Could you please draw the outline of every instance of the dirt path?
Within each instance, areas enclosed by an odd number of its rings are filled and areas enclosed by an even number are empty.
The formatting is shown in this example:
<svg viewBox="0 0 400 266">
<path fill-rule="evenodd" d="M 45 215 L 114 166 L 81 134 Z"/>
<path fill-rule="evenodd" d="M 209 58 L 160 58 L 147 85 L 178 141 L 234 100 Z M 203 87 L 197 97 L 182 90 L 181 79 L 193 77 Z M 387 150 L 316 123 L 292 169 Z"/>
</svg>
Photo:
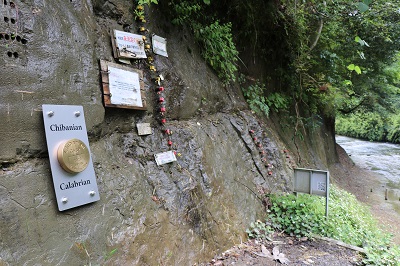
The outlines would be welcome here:
<svg viewBox="0 0 400 266">
<path fill-rule="evenodd" d="M 272 266 L 281 265 L 281 261 L 273 258 L 272 251 L 274 248 L 280 253 L 274 253 L 283 258 L 283 263 L 290 265 L 299 265 L 340 266 L 355 265 L 363 259 L 356 251 L 322 240 L 303 241 L 290 237 L 277 235 L 273 237 L 274 241 L 261 242 L 255 240 L 251 240 L 236 246 L 217 256 L 211 262 L 204 264 L 200 264 L 200 266 L 225 266 L 229 265 L 242 266 L 248 265 L 255 266 Z"/>
</svg>

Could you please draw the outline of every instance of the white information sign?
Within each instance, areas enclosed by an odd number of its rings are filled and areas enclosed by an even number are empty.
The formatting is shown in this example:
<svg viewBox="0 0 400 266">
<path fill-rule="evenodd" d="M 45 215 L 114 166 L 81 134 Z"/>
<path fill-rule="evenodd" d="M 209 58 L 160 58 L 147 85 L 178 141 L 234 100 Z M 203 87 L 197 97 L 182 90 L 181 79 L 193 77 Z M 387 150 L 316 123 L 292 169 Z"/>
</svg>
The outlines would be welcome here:
<svg viewBox="0 0 400 266">
<path fill-rule="evenodd" d="M 114 30 L 114 34 L 115 38 L 116 46 L 119 51 L 119 56 L 123 57 L 132 58 L 147 58 L 145 51 L 143 40 L 143 36 L 122 31 L 116 30 Z"/>
<path fill-rule="evenodd" d="M 156 54 L 162 55 L 163 56 L 168 57 L 167 50 L 167 48 L 166 43 L 167 43 L 166 39 L 156 35 L 153 35 L 152 40 L 153 52 Z"/>
<path fill-rule="evenodd" d="M 161 165 L 169 163 L 177 160 L 173 151 L 168 151 L 166 152 L 165 152 L 157 154 L 154 155 L 157 165 Z"/>
<path fill-rule="evenodd" d="M 123 70 L 118 68 L 108 66 L 109 76 L 109 85 L 111 104 L 120 105 L 131 105 L 136 106 L 143 107 L 140 89 L 140 81 L 139 74 L 135 72 Z"/>
<path fill-rule="evenodd" d="M 82 106 L 66 105 L 47 105 L 42 105 L 45 131 L 51 170 L 57 205 L 59 210 L 62 211 L 79 206 L 100 200 L 92 159 L 90 155 L 90 149 L 86 129 L 84 114 Z M 62 142 L 69 141 L 79 141 L 85 145 L 78 147 L 74 146 L 64 155 L 66 162 L 72 163 L 72 166 L 80 166 L 76 164 L 81 160 L 82 147 L 88 150 L 89 155 L 87 167 L 73 173 L 66 171 L 61 164 L 59 156 L 60 148 L 63 148 Z"/>
</svg>

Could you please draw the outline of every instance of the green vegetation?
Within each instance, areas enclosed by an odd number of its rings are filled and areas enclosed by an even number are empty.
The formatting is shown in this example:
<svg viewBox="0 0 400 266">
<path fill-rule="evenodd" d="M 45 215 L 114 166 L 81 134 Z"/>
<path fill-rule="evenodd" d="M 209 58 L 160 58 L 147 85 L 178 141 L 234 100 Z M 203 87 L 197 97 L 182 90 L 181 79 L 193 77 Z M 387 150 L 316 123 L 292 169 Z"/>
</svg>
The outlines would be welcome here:
<svg viewBox="0 0 400 266">
<path fill-rule="evenodd" d="M 256 112 L 269 115 L 271 105 L 266 104 L 267 99 L 276 98 L 275 103 L 279 103 L 278 111 L 281 107 L 280 99 L 285 99 L 285 110 L 292 111 L 290 115 L 296 118 L 295 124 L 299 124 L 299 120 L 317 115 L 334 118 L 338 114 L 346 114 L 362 111 L 374 112 L 393 111 L 399 91 L 399 66 L 397 53 L 400 49 L 400 29 L 398 8 L 400 0 L 318 1 L 311 0 L 303 1 L 282 0 L 278 1 L 252 0 L 246 1 L 234 0 L 230 1 L 192 0 L 177 1 L 171 0 L 169 4 L 173 23 L 191 28 L 195 38 L 201 45 L 204 58 L 214 69 L 223 82 L 227 84 L 237 79 L 238 74 L 253 76 L 251 64 L 262 67 L 264 71 L 255 76 L 261 83 L 248 85 L 242 88 L 251 108 Z"/>
<path fill-rule="evenodd" d="M 358 112 L 359 113 L 352 113 L 346 116 L 340 116 L 336 121 L 336 133 L 342 135 L 373 141 L 382 141 L 386 140 L 387 130 L 386 126 L 385 119 L 378 114 L 373 112 L 362 113 Z"/>
<path fill-rule="evenodd" d="M 275 92 L 265 96 L 266 89 L 265 85 L 257 81 L 254 85 L 250 85 L 246 88 L 242 86 L 242 91 L 245 98 L 248 103 L 250 108 L 255 112 L 259 114 L 263 114 L 268 117 L 271 109 L 277 112 L 282 109 L 286 110 L 289 101 L 285 95 Z"/>
<path fill-rule="evenodd" d="M 106 261 L 112 257 L 113 255 L 117 253 L 118 249 L 117 248 L 113 248 L 115 249 L 112 249 L 109 253 L 104 256 L 104 260 Z"/>
<path fill-rule="evenodd" d="M 179 25 L 188 25 L 193 32 L 196 40 L 202 48 L 202 54 L 204 58 L 216 72 L 219 78 L 226 84 L 236 80 L 237 65 L 238 57 L 238 52 L 233 40 L 232 32 L 231 28 L 232 26 L 230 22 L 222 23 L 217 19 L 215 19 L 214 14 L 209 12 L 205 12 L 205 8 L 210 4 L 210 1 L 205 1 L 187 0 L 185 1 L 180 1 L 176 3 L 173 1 L 170 2 L 173 12 L 173 18 L 172 22 Z"/>
<path fill-rule="evenodd" d="M 394 143 L 400 143 L 400 113 L 399 111 L 400 103 L 398 99 L 400 92 L 400 54 L 397 54 L 393 63 L 383 69 L 383 75 L 380 77 L 383 88 L 381 97 L 371 94 L 365 97 L 361 100 L 354 97 L 352 105 L 351 112 L 343 112 L 337 116 L 336 125 L 336 132 L 338 134 L 375 141 L 386 141 Z M 376 102 L 385 102 L 385 104 L 377 105 Z"/>
<path fill-rule="evenodd" d="M 146 22 L 145 18 L 144 17 L 144 8 L 145 6 L 149 6 L 152 4 L 158 4 L 158 0 L 138 0 L 137 3 L 136 9 L 134 11 L 134 15 L 135 19 L 140 21 L 142 22 Z"/>
<path fill-rule="evenodd" d="M 202 44 L 203 50 L 202 54 L 205 59 L 217 73 L 219 78 L 226 83 L 230 81 L 235 81 L 236 77 L 235 73 L 237 70 L 236 64 L 238 57 L 238 52 L 233 42 L 231 30 L 231 23 L 222 24 L 217 20 L 209 25 L 193 24 L 193 29 L 195 34 L 196 40 Z"/>
<path fill-rule="evenodd" d="M 265 223 L 258 220 L 259 221 L 253 222 L 251 223 L 249 229 L 246 229 L 246 232 L 250 238 L 252 238 L 260 240 L 260 239 L 265 240 L 263 239 L 271 241 L 272 240 L 271 236 L 274 231 L 273 228 Z"/>
<path fill-rule="evenodd" d="M 336 239 L 352 245 L 363 247 L 366 251 L 366 255 L 363 261 L 367 264 L 382 265 L 398 265 L 398 260 L 400 257 L 400 247 L 395 245 L 391 244 L 391 236 L 381 230 L 367 207 L 358 202 L 355 196 L 340 189 L 335 186 L 331 186 L 330 192 L 329 211 L 329 218 L 325 219 L 325 200 L 319 197 L 301 194 L 297 197 L 291 194 L 279 195 L 270 194 L 265 196 L 268 197 L 270 204 L 267 217 L 265 223 L 259 221 L 251 225 L 251 228 L 246 231 L 251 238 L 265 239 L 271 239 L 271 228 L 297 237 L 308 236 L 315 234 Z"/>
<path fill-rule="evenodd" d="M 336 134 L 343 135 L 373 141 L 382 141 L 396 143 L 400 143 L 400 114 L 391 114 L 375 112 L 370 111 L 365 113 L 361 112 L 351 113 L 347 115 L 342 115 L 336 118 Z"/>
</svg>

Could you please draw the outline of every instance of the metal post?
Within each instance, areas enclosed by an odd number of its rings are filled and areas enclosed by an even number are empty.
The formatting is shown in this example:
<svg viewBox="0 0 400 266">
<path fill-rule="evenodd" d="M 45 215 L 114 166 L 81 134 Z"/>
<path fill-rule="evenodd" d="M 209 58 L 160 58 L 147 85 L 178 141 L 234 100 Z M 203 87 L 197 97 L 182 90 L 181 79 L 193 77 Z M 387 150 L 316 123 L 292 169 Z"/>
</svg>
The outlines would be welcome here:
<svg viewBox="0 0 400 266">
<path fill-rule="evenodd" d="M 329 172 L 327 172 L 326 192 L 326 218 L 328 218 L 328 211 L 329 195 Z"/>
</svg>

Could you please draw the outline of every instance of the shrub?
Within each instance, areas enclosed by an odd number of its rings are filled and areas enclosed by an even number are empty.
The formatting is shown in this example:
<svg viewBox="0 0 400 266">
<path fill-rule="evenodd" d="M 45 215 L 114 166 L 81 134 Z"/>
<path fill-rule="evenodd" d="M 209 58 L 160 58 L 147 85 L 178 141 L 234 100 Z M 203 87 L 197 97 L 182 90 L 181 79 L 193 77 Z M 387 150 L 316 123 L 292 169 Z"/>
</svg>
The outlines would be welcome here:
<svg viewBox="0 0 400 266">
<path fill-rule="evenodd" d="M 398 115 L 392 115 L 394 116 L 390 117 L 390 122 L 388 127 L 388 131 L 387 140 L 393 143 L 400 143 L 400 114 L 396 114 Z"/>
<path fill-rule="evenodd" d="M 342 135 L 358 138 L 365 139 L 372 141 L 384 141 L 386 138 L 387 130 L 386 132 L 385 118 L 380 115 L 376 113 L 370 112 L 365 113 L 356 113 L 345 116 L 339 116 L 336 120 L 336 133 Z"/>
<path fill-rule="evenodd" d="M 237 63 L 239 54 L 233 40 L 231 23 L 221 23 L 211 15 L 205 15 L 202 13 L 204 4 L 209 5 L 211 1 L 171 1 L 170 4 L 172 6 L 173 14 L 172 22 L 179 25 L 183 25 L 186 24 L 193 30 L 196 41 L 201 45 L 203 57 L 206 61 L 216 72 L 219 78 L 226 84 L 236 80 Z"/>
<path fill-rule="evenodd" d="M 196 39 L 202 44 L 203 49 L 202 54 L 205 59 L 217 73 L 219 78 L 225 83 L 231 81 L 235 81 L 235 73 L 237 70 L 236 63 L 238 59 L 238 52 L 232 38 L 231 27 L 231 23 L 220 24 L 218 20 L 208 25 L 194 24 L 193 27 Z"/>
<path fill-rule="evenodd" d="M 275 229 L 284 231 L 289 235 L 298 237 L 307 236 L 313 233 L 316 234 L 324 234 L 326 226 L 326 220 L 324 216 L 324 209 L 318 198 L 312 197 L 308 195 L 301 195 L 298 197 L 292 194 L 287 195 L 271 195 L 270 198 L 272 205 L 269 210 L 268 220 Z"/>
<path fill-rule="evenodd" d="M 277 93 L 271 93 L 266 96 L 266 88 L 264 84 L 258 81 L 253 85 L 251 85 L 246 88 L 242 87 L 242 91 L 244 96 L 246 100 L 249 105 L 250 109 L 259 114 L 263 114 L 268 117 L 271 109 L 277 112 L 282 109 L 286 109 L 289 101 L 287 99 L 283 94 Z"/>
</svg>

